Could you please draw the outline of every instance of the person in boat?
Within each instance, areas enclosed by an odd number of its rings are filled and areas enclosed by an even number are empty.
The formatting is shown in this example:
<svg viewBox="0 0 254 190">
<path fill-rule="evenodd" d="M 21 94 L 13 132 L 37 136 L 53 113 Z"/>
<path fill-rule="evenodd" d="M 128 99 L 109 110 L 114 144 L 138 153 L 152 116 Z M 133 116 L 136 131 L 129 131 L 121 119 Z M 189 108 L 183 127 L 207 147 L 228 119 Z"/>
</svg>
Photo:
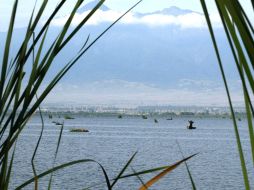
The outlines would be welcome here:
<svg viewBox="0 0 254 190">
<path fill-rule="evenodd" d="M 186 127 L 189 129 L 196 129 L 196 127 L 193 127 L 193 123 L 195 123 L 191 120 L 189 121 L 187 122 L 189 122 L 189 126 Z"/>
</svg>

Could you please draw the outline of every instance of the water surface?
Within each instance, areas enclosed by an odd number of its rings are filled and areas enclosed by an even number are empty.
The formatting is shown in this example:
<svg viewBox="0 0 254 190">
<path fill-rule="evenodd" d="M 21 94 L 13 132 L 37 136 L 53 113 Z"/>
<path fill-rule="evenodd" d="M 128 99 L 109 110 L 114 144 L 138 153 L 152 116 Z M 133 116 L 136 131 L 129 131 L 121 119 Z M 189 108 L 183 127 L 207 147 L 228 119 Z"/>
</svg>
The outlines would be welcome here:
<svg viewBox="0 0 254 190">
<path fill-rule="evenodd" d="M 75 115 L 75 119 L 71 120 L 65 120 L 62 118 L 56 118 L 50 119 L 45 116 L 45 128 L 40 146 L 35 161 L 38 174 L 53 166 L 54 155 L 61 126 L 56 126 L 52 121 L 64 121 L 64 128 L 59 151 L 55 165 L 79 159 L 94 159 L 103 165 L 107 171 L 110 178 L 114 178 L 132 155 L 137 151 L 139 152 L 131 165 L 136 171 L 172 164 L 181 159 L 182 156 L 177 145 L 177 140 L 185 157 L 195 153 L 200 153 L 189 161 L 188 164 L 198 189 L 244 189 L 243 181 L 232 122 L 230 119 L 214 118 L 201 118 L 177 117 L 167 121 L 165 117 L 157 117 L 158 123 L 154 123 L 154 118 L 150 117 L 146 120 L 136 116 L 129 117 L 125 116 L 121 119 L 112 116 L 102 117 Z M 102 173 L 98 165 L 91 163 L 83 163 L 54 173 L 53 180 L 52 189 L 82 189 L 97 184 L 103 183 L 101 185 L 92 187 L 91 189 L 106 189 L 105 181 Z M 14 162 L 14 168 L 11 188 L 13 189 L 23 182 L 33 177 L 31 163 L 32 154 L 41 129 L 41 123 L 39 117 L 35 116 L 24 131 L 18 141 L 17 150 Z M 179 189 L 191 189 L 191 184 L 185 166 L 183 164 L 149 189 L 155 190 Z M 239 129 L 246 157 L 248 168 L 253 168 L 251 157 L 247 124 L 246 120 L 239 121 Z M 140 182 L 136 177 L 118 181 L 114 189 L 125 190 L 131 190 L 138 189 Z M 195 121 L 196 130 L 186 130 L 187 122 L 191 118 Z M 70 133 L 71 128 L 84 128 L 89 130 L 89 133 Z M 41 189 L 47 189 L 48 181 L 49 177 L 44 177 L 39 184 Z M 250 182 L 254 189 L 254 175 L 253 171 L 249 171 Z M 147 181 L 158 173 L 141 176 L 142 180 Z M 34 189 L 33 184 L 25 189 Z M 130 168 L 126 173 L 133 173 Z"/>
</svg>

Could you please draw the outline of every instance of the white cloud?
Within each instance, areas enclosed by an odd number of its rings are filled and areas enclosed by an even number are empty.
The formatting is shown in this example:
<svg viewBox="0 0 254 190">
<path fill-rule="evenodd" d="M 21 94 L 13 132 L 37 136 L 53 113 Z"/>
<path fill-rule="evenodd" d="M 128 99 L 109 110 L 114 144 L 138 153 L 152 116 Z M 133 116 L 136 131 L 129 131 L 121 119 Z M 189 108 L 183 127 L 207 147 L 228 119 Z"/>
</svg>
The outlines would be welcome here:
<svg viewBox="0 0 254 190">
<path fill-rule="evenodd" d="M 142 16 L 138 16 L 131 12 L 121 19 L 120 23 L 125 24 L 143 24 L 151 27 L 158 26 L 173 25 L 178 26 L 181 28 L 201 28 L 206 27 L 206 21 L 203 15 L 195 12 L 181 15 L 177 16 L 161 14 L 151 14 Z M 89 25 L 97 25 L 103 23 L 111 23 L 114 21 L 124 13 L 122 12 L 110 10 L 108 11 L 104 11 L 98 10 L 87 23 Z M 76 14 L 73 20 L 72 25 L 76 25 L 80 23 L 80 21 L 90 12 L 85 12 L 81 14 L 77 13 Z M 65 15 L 67 16 L 57 18 L 53 20 L 52 24 L 56 26 L 62 26 L 66 21 L 69 15 Z M 217 15 L 211 15 L 211 19 L 214 25 L 214 26 L 218 27 L 221 26 L 219 16 Z"/>
</svg>

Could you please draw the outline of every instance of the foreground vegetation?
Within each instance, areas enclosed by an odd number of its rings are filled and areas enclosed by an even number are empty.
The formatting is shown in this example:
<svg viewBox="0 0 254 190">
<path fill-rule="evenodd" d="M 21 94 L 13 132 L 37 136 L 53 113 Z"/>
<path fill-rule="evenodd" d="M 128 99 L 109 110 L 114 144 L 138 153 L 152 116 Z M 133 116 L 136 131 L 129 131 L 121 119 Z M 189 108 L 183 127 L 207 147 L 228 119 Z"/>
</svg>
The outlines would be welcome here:
<svg viewBox="0 0 254 190">
<path fill-rule="evenodd" d="M 254 32 L 252 24 L 250 20 L 244 10 L 242 6 L 238 0 L 215 0 L 216 5 L 225 31 L 232 54 L 234 58 L 235 64 L 239 74 L 242 84 L 245 105 L 248 122 L 250 142 L 251 149 L 252 153 L 253 165 L 254 167 L 254 136 L 253 123 L 254 111 L 252 103 L 254 90 L 253 72 L 254 66 L 254 45 L 253 36 Z M 240 137 L 238 130 L 237 120 L 234 109 L 230 94 L 229 88 L 223 66 L 223 64 L 218 47 L 210 18 L 205 1 L 206 0 L 201 0 L 201 4 L 205 14 L 212 40 L 216 55 L 218 60 L 219 66 L 224 83 L 226 91 L 231 112 L 237 145 L 240 159 L 241 163 L 242 173 L 244 179 L 245 189 L 250 189 L 249 179 L 246 164 L 245 158 Z M 254 1 L 251 2 L 254 9 Z M 253 170 L 253 166 L 249 169 Z"/>
<path fill-rule="evenodd" d="M 43 83 L 55 59 L 63 49 L 73 38 L 104 2 L 106 0 L 100 0 L 94 8 L 73 30 L 70 26 L 76 12 L 82 4 L 84 0 L 77 0 L 67 20 L 58 36 L 56 37 L 49 48 L 45 48 L 44 45 L 47 38 L 51 22 L 56 15 L 66 2 L 66 0 L 61 0 L 55 9 L 49 16 L 45 23 L 42 27 L 38 28 L 43 14 L 47 5 L 48 1 L 44 0 L 40 6 L 38 12 L 33 11 L 31 15 L 23 41 L 17 53 L 14 57 L 10 58 L 10 51 L 17 9 L 19 0 L 15 0 L 12 12 L 4 50 L 3 59 L 1 65 L 0 92 L 0 185 L 0 189 L 7 190 L 10 184 L 13 162 L 15 158 L 15 150 L 19 136 L 29 120 L 38 109 L 41 117 L 42 125 L 41 135 L 35 145 L 35 150 L 32 154 L 31 165 L 32 163 L 34 177 L 20 185 L 17 189 L 25 188 L 28 184 L 34 183 L 34 188 L 38 190 L 38 180 L 47 175 L 51 175 L 48 185 L 49 190 L 51 187 L 53 172 L 70 166 L 76 164 L 91 162 L 98 164 L 105 178 L 107 189 L 113 189 L 118 180 L 135 176 L 140 180 L 141 185 L 140 189 L 146 189 L 155 183 L 178 166 L 197 154 L 192 155 L 172 165 L 155 168 L 142 171 L 136 171 L 131 174 L 124 175 L 124 173 L 137 154 L 132 155 L 128 162 L 124 164 L 123 168 L 114 179 L 110 179 L 102 165 L 94 160 L 86 159 L 71 161 L 52 168 L 42 173 L 37 174 L 36 167 L 33 162 L 43 133 L 44 125 L 43 118 L 40 109 L 40 105 L 56 85 L 79 59 L 120 19 L 134 7 L 140 3 L 141 0 L 107 28 L 94 40 L 90 42 L 89 36 L 84 40 L 84 44 L 77 53 L 52 79 L 44 89 Z M 254 109 L 251 101 L 253 97 L 254 87 L 253 75 L 254 63 L 254 48 L 253 35 L 254 31 L 251 23 L 238 0 L 215 0 L 228 40 L 242 84 L 249 129 L 250 143 L 254 167 L 254 138 L 253 123 Z M 238 130 L 237 120 L 231 98 L 219 51 L 206 5 L 205 0 L 200 0 L 202 6 L 204 11 L 215 50 L 227 94 L 231 112 L 237 145 L 241 162 L 242 172 L 246 190 L 250 189 L 248 174 L 240 136 Z M 161 170 L 163 171 L 147 182 L 143 182 L 139 176 L 145 174 Z M 60 124 L 61 128 L 56 151 L 55 152 L 55 160 L 60 145 L 62 132 L 64 125 Z M 186 167 L 192 184 L 192 188 L 196 189 L 195 184 L 187 164 Z M 30 64 L 28 60 L 33 60 L 31 71 L 26 70 L 26 66 Z"/>
<path fill-rule="evenodd" d="M 37 174 L 34 159 L 36 155 L 44 129 L 44 123 L 42 114 L 40 109 L 40 105 L 56 85 L 80 58 L 116 23 L 132 9 L 142 1 L 138 2 L 125 13 L 109 26 L 99 35 L 93 41 L 89 42 L 89 35 L 84 41 L 83 45 L 74 57 L 64 65 L 45 87 L 43 86 L 46 77 L 56 58 L 62 50 L 66 47 L 79 31 L 104 2 L 106 0 L 100 0 L 97 4 L 83 20 L 74 28 L 70 27 L 75 14 L 85 0 L 78 0 L 74 3 L 74 7 L 59 34 L 54 40 L 48 48 L 45 48 L 45 42 L 49 33 L 50 24 L 60 10 L 66 2 L 66 0 L 61 0 L 55 9 L 48 17 L 44 25 L 41 28 L 39 24 L 41 22 L 43 14 L 48 3 L 48 0 L 44 0 L 36 13 L 36 3 L 30 18 L 24 38 L 18 51 L 14 57 L 10 58 L 10 52 L 17 9 L 19 1 L 15 0 L 12 11 L 3 54 L 3 59 L 1 65 L 0 92 L 0 185 L 0 190 L 7 190 L 9 187 L 15 154 L 16 146 L 18 146 L 17 140 L 31 117 L 38 110 L 41 116 L 42 128 L 40 136 L 35 146 L 35 150 L 32 154 L 31 164 L 33 169 L 34 177 L 15 188 L 20 189 L 26 187 L 29 183 L 34 183 L 34 188 L 38 190 L 38 181 L 46 175 L 50 175 L 48 186 L 50 190 L 53 176 L 53 172 L 76 164 L 92 162 L 96 164 L 100 167 L 108 189 L 112 189 L 119 179 L 150 173 L 155 171 L 164 170 L 161 174 L 141 186 L 141 189 L 150 186 L 167 173 L 173 170 L 179 165 L 195 155 L 188 157 L 170 166 L 166 166 L 133 173 L 134 174 L 122 175 L 136 155 L 136 152 L 125 165 L 118 175 L 114 179 L 110 179 L 102 165 L 94 160 L 86 159 L 71 161 L 52 168 L 42 173 Z M 53 163 L 54 165 L 61 140 L 62 133 L 64 125 L 60 123 L 61 128 Z M 27 66 L 31 64 L 32 59 L 32 66 L 31 70 L 27 70 Z M 65 119 L 72 119 L 69 116 Z M 38 30 L 38 34 L 34 32 Z"/>
</svg>

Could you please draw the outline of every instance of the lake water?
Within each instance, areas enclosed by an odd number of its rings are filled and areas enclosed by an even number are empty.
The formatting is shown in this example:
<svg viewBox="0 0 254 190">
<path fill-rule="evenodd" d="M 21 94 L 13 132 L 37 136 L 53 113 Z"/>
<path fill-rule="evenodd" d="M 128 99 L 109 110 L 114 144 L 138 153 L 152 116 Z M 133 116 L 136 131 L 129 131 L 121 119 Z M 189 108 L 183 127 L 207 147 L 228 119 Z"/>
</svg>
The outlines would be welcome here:
<svg viewBox="0 0 254 190">
<path fill-rule="evenodd" d="M 244 188 L 239 159 L 232 122 L 230 119 L 214 118 L 203 118 L 177 117 L 167 121 L 165 117 L 157 117 L 158 123 L 154 123 L 154 118 L 143 119 L 140 117 L 135 116 L 123 117 L 121 120 L 114 116 L 107 116 L 103 117 L 75 115 L 73 120 L 65 120 L 65 122 L 60 148 L 55 165 L 79 159 L 94 159 L 104 166 L 110 178 L 116 177 L 121 169 L 135 152 L 139 151 L 131 165 L 137 171 L 172 164 L 183 158 L 177 145 L 178 140 L 185 157 L 195 153 L 200 153 L 187 162 L 191 171 L 195 182 L 198 189 L 234 189 L 238 190 Z M 13 189 L 23 182 L 33 177 L 31 163 L 31 159 L 34 148 L 40 132 L 41 124 L 39 117 L 35 116 L 29 123 L 27 127 L 23 132 L 18 141 L 14 164 L 14 168 L 12 176 L 11 189 Z M 101 184 L 90 189 L 106 189 L 105 181 L 102 173 L 98 165 L 91 163 L 82 163 L 54 173 L 53 180 L 52 189 L 81 189 L 101 183 Z M 52 167 L 56 147 L 61 126 L 57 126 L 51 122 L 64 120 L 60 118 L 49 119 L 45 116 L 45 129 L 39 149 L 35 161 L 38 174 Z M 149 189 L 153 190 L 184 189 L 191 189 L 191 185 L 184 163 L 182 165 L 159 181 Z M 249 141 L 247 122 L 243 119 L 239 124 L 239 128 L 248 167 L 253 169 Z M 116 184 L 115 189 L 124 190 L 134 190 L 140 188 L 140 182 L 137 177 L 132 177 L 127 179 L 121 180 Z M 46 177 L 39 181 L 39 189 L 47 189 L 49 177 Z M 89 130 L 89 133 L 70 133 L 71 128 L 84 128 Z M 195 121 L 196 130 L 186 130 L 187 122 L 190 119 Z M 145 182 L 157 174 L 159 172 L 140 176 Z M 253 170 L 249 172 L 251 186 L 254 188 L 254 173 Z M 33 183 L 24 189 L 34 189 Z M 124 174 L 132 173 L 130 167 Z"/>
</svg>

